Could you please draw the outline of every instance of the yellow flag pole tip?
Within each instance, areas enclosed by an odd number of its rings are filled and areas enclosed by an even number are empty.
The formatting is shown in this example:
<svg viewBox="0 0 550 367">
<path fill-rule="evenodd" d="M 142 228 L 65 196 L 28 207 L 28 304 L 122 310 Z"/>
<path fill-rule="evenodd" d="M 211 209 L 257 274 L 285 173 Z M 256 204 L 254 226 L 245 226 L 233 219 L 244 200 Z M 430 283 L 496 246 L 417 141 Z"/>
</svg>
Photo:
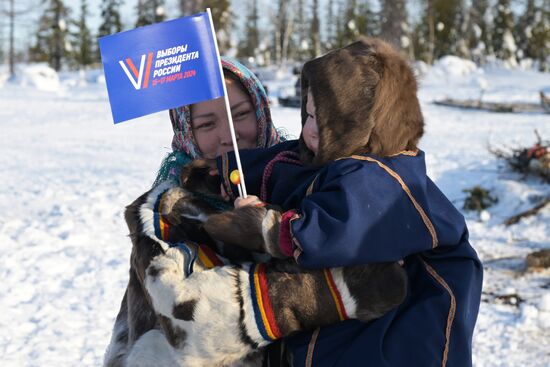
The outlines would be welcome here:
<svg viewBox="0 0 550 367">
<path fill-rule="evenodd" d="M 240 175 L 238 170 L 233 170 L 230 175 L 230 181 L 235 185 L 239 185 L 241 181 L 240 179 Z"/>
</svg>

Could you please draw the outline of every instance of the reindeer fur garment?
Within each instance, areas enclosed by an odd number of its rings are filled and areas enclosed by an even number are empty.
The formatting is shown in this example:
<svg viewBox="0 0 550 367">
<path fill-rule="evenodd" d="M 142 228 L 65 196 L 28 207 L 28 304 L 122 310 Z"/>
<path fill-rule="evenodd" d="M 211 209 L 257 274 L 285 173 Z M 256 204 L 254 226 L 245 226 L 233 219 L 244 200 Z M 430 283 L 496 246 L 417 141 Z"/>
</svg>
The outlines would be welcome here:
<svg viewBox="0 0 550 367">
<path fill-rule="evenodd" d="M 240 155 L 249 193 L 285 210 L 281 224 L 279 245 L 291 243 L 294 249 L 281 248 L 281 253 L 292 254 L 299 265 L 311 269 L 403 260 L 408 280 L 407 297 L 403 304 L 367 325 L 351 320 L 322 328 L 320 334 L 305 333 L 285 339 L 285 346 L 296 366 L 308 364 L 320 367 L 368 365 L 390 367 L 421 366 L 466 367 L 472 365 L 471 342 L 481 297 L 482 265 L 468 239 L 468 230 L 464 218 L 426 174 L 425 154 L 417 146 L 424 127 L 416 92 L 416 81 L 407 61 L 382 40 L 365 39 L 305 63 L 302 74 L 302 125 L 306 119 L 305 106 L 309 86 L 314 99 L 320 140 L 316 157 L 300 139 L 283 143 L 267 149 L 242 151 Z M 226 153 L 217 162 L 227 192 L 235 196 L 237 187 L 228 185 L 230 172 L 236 168 L 233 153 Z M 228 232 L 215 224 L 238 221 L 237 213 L 232 212 L 209 217 L 206 227 L 221 240 Z M 255 223 L 264 222 L 265 210 L 257 208 Z M 261 248 L 268 250 L 272 247 L 270 238 L 264 238 Z"/>
<path fill-rule="evenodd" d="M 126 217 L 133 243 L 129 284 L 116 321 L 110 345 L 105 358 L 105 366 L 260 366 L 262 361 L 261 349 L 275 340 L 297 332 L 335 323 L 348 318 L 357 318 L 366 321 L 379 317 L 403 301 L 406 290 L 406 279 L 403 269 L 395 263 L 319 270 L 302 270 L 291 260 L 274 260 L 260 264 L 242 263 L 228 266 L 229 260 L 215 254 L 213 250 L 232 258 L 234 262 L 243 258 L 242 254 L 220 243 L 214 243 L 201 228 L 201 222 L 218 210 L 184 188 L 163 184 L 140 197 L 126 209 Z"/>
</svg>

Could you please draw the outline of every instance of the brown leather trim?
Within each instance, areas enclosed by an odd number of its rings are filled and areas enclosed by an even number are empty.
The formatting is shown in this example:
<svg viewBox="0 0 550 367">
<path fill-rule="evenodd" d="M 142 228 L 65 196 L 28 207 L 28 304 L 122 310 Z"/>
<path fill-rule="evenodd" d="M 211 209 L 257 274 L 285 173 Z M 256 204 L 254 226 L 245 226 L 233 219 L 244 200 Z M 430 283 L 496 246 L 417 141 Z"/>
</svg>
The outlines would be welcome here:
<svg viewBox="0 0 550 367">
<path fill-rule="evenodd" d="M 313 191 L 313 187 L 318 177 L 318 175 L 317 174 L 311 183 L 308 187 L 308 188 L 306 192 L 306 196 L 309 196 Z"/>
<path fill-rule="evenodd" d="M 312 366 L 313 358 L 313 354 L 315 346 L 318 336 L 320 332 L 320 328 L 316 328 L 312 334 L 312 336 L 310 342 L 308 346 L 308 350 L 306 358 L 305 365 L 306 367 L 310 367 Z"/>
<path fill-rule="evenodd" d="M 446 341 L 445 342 L 445 347 L 443 353 L 441 366 L 445 367 L 447 362 L 451 332 L 452 325 L 456 311 L 456 299 L 450 287 L 440 275 L 423 259 L 421 259 L 426 269 L 430 274 L 449 294 L 451 302 L 448 314 L 446 327 L 445 334 Z"/>
<path fill-rule="evenodd" d="M 417 156 L 419 151 L 417 150 L 403 150 L 405 151 L 397 152 L 399 153 L 389 155 L 389 157 L 399 156 L 400 155 L 413 156 Z"/>
<path fill-rule="evenodd" d="M 401 177 L 394 171 L 385 165 L 381 162 L 373 158 L 364 156 L 354 155 L 348 158 L 360 160 L 367 161 L 378 164 L 382 168 L 395 179 L 397 180 L 409 198 L 420 215 L 429 232 L 432 237 L 432 248 L 437 247 L 438 242 L 436 233 L 435 228 L 428 217 L 423 209 L 420 205 L 414 198 L 410 190 Z"/>
</svg>

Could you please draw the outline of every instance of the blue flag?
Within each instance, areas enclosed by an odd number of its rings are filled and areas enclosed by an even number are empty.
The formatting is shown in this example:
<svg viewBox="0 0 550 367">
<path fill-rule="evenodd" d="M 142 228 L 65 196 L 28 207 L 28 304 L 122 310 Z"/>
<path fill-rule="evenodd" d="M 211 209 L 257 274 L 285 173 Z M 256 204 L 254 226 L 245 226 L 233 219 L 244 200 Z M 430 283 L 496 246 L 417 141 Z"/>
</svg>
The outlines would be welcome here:
<svg viewBox="0 0 550 367">
<path fill-rule="evenodd" d="M 223 97 L 223 81 L 220 71 L 214 37 L 208 13 L 200 13 L 195 15 L 139 28 L 100 38 L 99 43 L 113 119 L 117 123 L 160 111 L 206 100 Z"/>
</svg>

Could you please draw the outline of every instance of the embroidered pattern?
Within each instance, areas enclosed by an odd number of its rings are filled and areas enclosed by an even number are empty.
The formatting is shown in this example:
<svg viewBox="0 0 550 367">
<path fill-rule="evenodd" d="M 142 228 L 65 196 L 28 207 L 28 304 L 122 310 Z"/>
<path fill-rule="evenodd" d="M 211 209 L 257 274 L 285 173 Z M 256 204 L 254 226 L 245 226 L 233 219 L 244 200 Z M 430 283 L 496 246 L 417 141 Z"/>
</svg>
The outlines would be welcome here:
<svg viewBox="0 0 550 367">
<path fill-rule="evenodd" d="M 253 266 L 251 266 L 249 273 L 250 281 L 251 297 L 253 305 L 256 322 L 259 332 L 266 341 L 273 341 L 281 337 L 281 333 L 278 327 L 273 310 L 269 296 L 267 280 L 265 274 L 265 264 L 261 263 Z"/>
<path fill-rule="evenodd" d="M 154 213 L 154 224 L 155 236 L 166 242 L 169 237 L 169 222 L 165 221 L 161 213 L 163 206 L 163 202 L 165 195 L 169 190 L 166 190 L 158 196 L 154 206 L 153 215 Z"/>
</svg>

